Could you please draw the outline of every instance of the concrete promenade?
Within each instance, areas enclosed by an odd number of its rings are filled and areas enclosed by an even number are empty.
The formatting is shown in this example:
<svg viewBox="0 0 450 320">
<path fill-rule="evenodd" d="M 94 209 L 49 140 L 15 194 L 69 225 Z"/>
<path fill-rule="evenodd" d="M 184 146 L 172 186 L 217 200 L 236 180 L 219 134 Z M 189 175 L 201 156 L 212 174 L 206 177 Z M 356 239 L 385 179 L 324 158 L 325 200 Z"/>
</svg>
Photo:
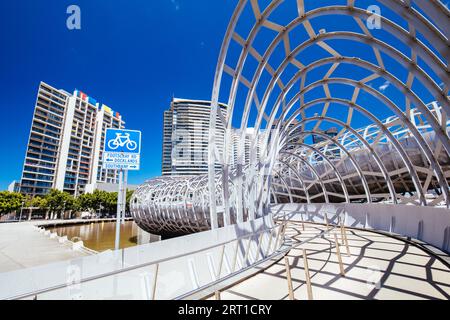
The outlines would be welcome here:
<svg viewBox="0 0 450 320">
<path fill-rule="evenodd" d="M 54 262 L 72 259 L 87 255 L 87 253 L 82 251 L 73 251 L 70 243 L 59 243 L 58 238 L 51 238 L 47 235 L 38 231 L 34 226 L 51 223 L 55 223 L 55 221 L 50 222 L 46 221 L 31 221 L 33 222 L 11 223 L 4 223 L 0 224 L 0 273 L 5 272 L 42 265 Z"/>
</svg>

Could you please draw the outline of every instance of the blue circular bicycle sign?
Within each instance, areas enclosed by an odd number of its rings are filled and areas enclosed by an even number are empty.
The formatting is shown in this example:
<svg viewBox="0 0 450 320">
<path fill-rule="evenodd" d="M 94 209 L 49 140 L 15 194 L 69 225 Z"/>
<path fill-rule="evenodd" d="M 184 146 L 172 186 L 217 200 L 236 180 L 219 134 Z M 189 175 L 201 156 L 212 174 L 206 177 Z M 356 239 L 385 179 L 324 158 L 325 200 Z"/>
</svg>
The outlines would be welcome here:
<svg viewBox="0 0 450 320">
<path fill-rule="evenodd" d="M 141 132 L 133 130 L 111 129 L 107 129 L 105 139 L 105 147 L 104 151 L 107 152 L 130 153 L 140 153 L 141 136 Z"/>
</svg>

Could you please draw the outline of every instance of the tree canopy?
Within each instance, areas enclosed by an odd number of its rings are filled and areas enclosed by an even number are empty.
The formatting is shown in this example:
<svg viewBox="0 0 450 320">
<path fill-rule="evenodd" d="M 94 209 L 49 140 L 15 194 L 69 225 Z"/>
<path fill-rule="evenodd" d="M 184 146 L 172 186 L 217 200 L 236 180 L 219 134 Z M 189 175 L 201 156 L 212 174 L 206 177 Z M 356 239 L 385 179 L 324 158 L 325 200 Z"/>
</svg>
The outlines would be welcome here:
<svg viewBox="0 0 450 320">
<path fill-rule="evenodd" d="M 22 194 L 13 192 L 3 191 L 1 192 L 0 193 L 0 215 L 4 215 L 19 209 L 22 207 L 22 203 L 24 202 L 25 198 Z"/>
<path fill-rule="evenodd" d="M 51 190 L 47 195 L 43 196 L 27 197 L 19 193 L 13 193 L 5 191 L 0 192 L 0 216 L 14 211 L 20 209 L 23 202 L 25 207 L 38 209 L 57 214 L 68 211 L 76 212 L 85 211 L 104 213 L 112 213 L 116 212 L 117 206 L 117 192 L 109 192 L 97 190 L 90 194 L 82 194 L 76 198 L 68 193 L 57 190 Z M 127 211 L 129 211 L 129 204 L 133 191 L 127 190 Z"/>
</svg>

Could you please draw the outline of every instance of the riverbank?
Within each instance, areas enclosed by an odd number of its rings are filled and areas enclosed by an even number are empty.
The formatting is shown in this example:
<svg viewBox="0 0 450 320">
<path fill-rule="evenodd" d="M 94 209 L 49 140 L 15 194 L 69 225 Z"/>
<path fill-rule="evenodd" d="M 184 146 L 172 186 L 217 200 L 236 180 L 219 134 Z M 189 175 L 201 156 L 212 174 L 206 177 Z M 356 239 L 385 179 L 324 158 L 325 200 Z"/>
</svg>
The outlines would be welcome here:
<svg viewBox="0 0 450 320">
<path fill-rule="evenodd" d="M 85 247 L 98 252 L 102 252 L 108 250 L 114 250 L 115 246 L 116 230 L 116 222 L 109 220 L 93 222 L 88 220 L 88 223 L 80 224 L 73 224 L 71 223 L 46 226 L 46 229 L 53 233 L 57 233 L 60 236 L 67 236 L 68 239 L 74 241 L 82 241 Z M 120 224 L 120 238 L 119 247 L 122 249 L 146 243 L 160 241 L 160 237 L 149 234 L 139 228 L 137 224 L 131 219 Z"/>
</svg>

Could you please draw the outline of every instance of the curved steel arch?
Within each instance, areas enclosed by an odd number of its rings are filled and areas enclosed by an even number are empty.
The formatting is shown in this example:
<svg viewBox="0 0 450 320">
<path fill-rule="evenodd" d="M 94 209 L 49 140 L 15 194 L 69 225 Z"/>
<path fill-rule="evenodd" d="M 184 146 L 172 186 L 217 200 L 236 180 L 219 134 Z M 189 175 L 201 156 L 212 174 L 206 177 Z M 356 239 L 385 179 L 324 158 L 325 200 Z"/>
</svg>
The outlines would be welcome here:
<svg viewBox="0 0 450 320">
<path fill-rule="evenodd" d="M 302 146 L 310 149 L 317 153 L 324 158 L 325 162 L 327 162 L 334 170 L 334 172 L 338 179 L 340 183 L 343 190 L 345 199 L 349 202 L 350 200 L 348 191 L 343 178 L 341 174 L 337 169 L 333 163 L 320 151 L 312 146 L 311 146 L 304 144 L 299 144 Z M 297 158 L 298 160 L 302 162 L 307 160 L 301 158 L 299 155 L 291 152 L 285 151 L 281 151 L 280 154 L 284 154 L 288 156 Z M 318 174 L 316 171 L 310 170 L 316 174 Z M 280 162 L 282 161 L 281 159 Z"/>
<path fill-rule="evenodd" d="M 327 117 L 313 117 L 309 118 L 306 118 L 299 122 L 293 127 L 288 129 L 288 139 L 295 139 L 299 135 L 292 132 L 297 128 L 300 127 L 305 123 L 310 122 L 316 120 L 324 120 L 332 122 L 340 125 L 346 128 L 349 132 L 353 133 L 362 144 L 367 148 L 377 164 L 387 182 L 388 188 L 389 189 L 393 199 L 395 199 L 395 190 L 392 183 L 389 173 L 376 152 L 366 140 L 355 130 L 343 122 L 336 119 L 331 118 Z M 348 153 L 344 146 L 337 142 L 332 142 L 342 148 L 342 149 L 352 161 L 352 156 Z M 421 189 L 420 188 L 420 192 L 422 204 L 426 205 L 425 199 Z M 320 135 L 328 140 L 332 140 L 333 139 L 324 134 L 313 133 L 313 134 Z M 367 188 L 368 192 L 368 200 L 371 199 L 371 195 L 369 187 Z M 358 170 L 364 176 L 365 176 L 363 172 L 360 168 L 359 164 L 357 164 Z M 308 131 L 305 131 L 301 133 L 308 133 Z M 364 185 L 368 184 L 366 180 Z M 369 200 L 370 204 L 371 200 Z"/>
<path fill-rule="evenodd" d="M 429 82 L 428 89 L 435 92 L 439 91 L 434 82 L 431 78 L 426 76 L 413 59 L 409 59 L 394 48 L 382 41 L 380 41 L 372 36 L 370 37 L 353 33 L 343 33 L 337 33 L 318 35 L 308 40 L 313 44 L 327 38 L 336 38 L 337 35 L 344 36 L 350 39 L 354 38 L 358 40 L 370 41 L 375 41 L 378 46 L 390 51 L 392 55 L 396 54 L 409 64 L 408 70 L 411 72 L 411 65 L 413 78 Z M 241 45 L 243 46 L 243 50 L 239 59 L 238 66 L 234 71 L 233 80 L 233 86 L 230 95 L 229 101 L 235 102 L 236 84 L 241 81 L 240 76 L 242 73 L 242 67 L 246 58 L 251 50 L 251 46 L 258 29 L 264 24 L 274 7 L 272 6 L 275 2 L 279 6 L 279 2 L 273 1 L 269 6 L 270 10 L 258 14 L 255 8 L 258 4 L 253 2 L 253 10 L 255 14 L 257 22 L 251 31 L 246 41 L 241 41 Z M 268 60 L 266 55 L 271 53 L 278 43 L 283 39 L 289 27 L 281 27 L 277 36 L 278 41 L 274 40 L 271 44 L 264 57 L 260 58 L 260 62 L 253 81 L 251 83 L 249 92 L 247 96 L 247 100 L 244 106 L 244 115 L 242 119 L 242 124 L 247 123 L 248 116 L 250 109 L 250 105 L 254 98 L 255 81 L 263 71 Z M 429 122 L 434 125 L 434 129 L 448 152 L 449 143 L 447 134 L 443 135 L 441 131 L 442 129 L 437 123 L 426 107 L 408 86 L 402 83 L 402 88 L 409 98 L 418 104 L 421 109 L 422 113 L 426 115 Z M 440 34 L 426 19 L 419 18 L 421 29 L 427 28 L 437 35 L 433 40 L 435 41 Z M 263 117 L 266 102 L 267 90 L 261 107 L 258 113 L 258 119 L 256 129 L 258 125 Z M 288 53 L 283 65 L 290 63 L 297 53 L 295 50 Z M 448 110 L 449 105 L 447 97 L 441 92 L 444 99 L 439 96 L 437 97 L 440 101 L 444 108 Z M 271 83 L 268 87 L 274 86 L 278 79 L 280 74 L 278 70 L 273 73 Z M 390 76 L 391 80 L 398 80 L 385 69 L 380 69 L 374 71 L 382 74 L 386 74 Z M 415 17 L 422 17 L 419 11 L 409 8 L 409 14 Z M 303 8 L 303 13 L 298 20 L 308 20 L 307 14 Z M 354 2 L 352 0 L 351 5 L 347 5 L 347 9 L 351 11 L 355 9 Z M 438 73 L 445 78 L 444 80 L 448 81 L 448 74 L 444 72 Z M 221 55 L 221 59 L 219 59 L 219 65 L 225 62 L 224 55 Z M 434 55 L 431 55 L 434 63 L 439 64 L 439 62 Z M 442 70 L 442 64 L 436 68 L 433 64 L 434 70 Z M 385 5 L 389 6 L 390 1 L 382 1 Z M 416 41 L 419 47 L 423 49 L 422 43 Z M 213 93 L 219 93 L 218 89 L 216 85 Z M 398 11 L 399 7 L 394 4 L 394 11 Z M 406 36 L 405 32 L 399 32 L 398 35 Z M 231 32 L 228 32 L 229 39 L 231 42 Z M 390 26 L 396 26 L 396 23 L 391 23 Z M 431 50 L 423 50 L 429 54 Z M 446 195 L 448 196 L 448 188 L 446 188 Z M 384 22 L 391 21 L 383 18 Z M 417 40 L 415 36 L 411 36 L 411 38 Z M 257 145 L 254 139 L 253 146 Z M 228 119 L 228 124 L 232 122 Z M 359 10 L 360 15 L 363 11 Z M 438 48 L 446 48 L 442 46 Z M 401 82 L 397 81 L 396 84 Z"/>
<path fill-rule="evenodd" d="M 313 69 L 327 63 L 331 60 L 335 60 L 340 63 L 352 61 L 353 64 L 370 69 L 375 73 L 379 73 L 385 76 L 401 90 L 408 95 L 408 97 L 419 105 L 420 111 L 424 113 L 438 135 L 448 153 L 450 153 L 450 141 L 447 134 L 443 132 L 442 128 L 431 114 L 424 103 L 404 84 L 394 76 L 388 72 L 368 62 L 355 58 L 339 56 L 333 58 L 323 59 L 314 63 L 309 66 Z M 264 111 L 268 95 L 275 85 L 276 81 L 275 77 L 273 75 L 271 83 L 268 87 L 268 91 L 265 93 L 262 104 L 262 108 Z M 309 70 L 306 68 L 301 70 L 298 76 L 300 77 L 303 72 Z M 288 60 L 287 58 L 283 63 L 283 68 L 287 66 Z M 279 101 L 278 100 L 277 107 L 273 109 L 277 109 L 279 105 Z M 446 98 L 447 104 L 448 106 L 448 98 Z M 278 70 L 275 74 L 279 74 Z M 358 85 L 360 88 L 362 85 Z M 261 118 L 257 119 L 261 121 Z"/>
<path fill-rule="evenodd" d="M 348 106 L 350 108 L 354 108 L 363 114 L 376 124 L 394 147 L 399 154 L 401 158 L 408 170 L 416 184 L 419 182 L 416 170 L 415 170 L 411 161 L 406 152 L 399 142 L 394 138 L 392 134 L 381 121 L 380 121 L 372 114 L 360 106 L 350 101 L 342 99 L 334 98 L 320 98 L 322 99 L 317 99 L 306 104 L 296 112 L 300 113 L 300 111 L 303 107 L 305 109 L 316 104 L 332 102 L 337 103 Z M 295 112 L 287 122 L 289 126 L 293 119 Z M 397 204 L 395 195 L 392 194 L 394 203 Z M 421 190 L 421 185 L 418 191 Z M 444 188 L 447 192 L 449 190 Z"/>
<path fill-rule="evenodd" d="M 324 194 L 325 201 L 328 202 L 328 193 L 324 183 L 320 178 L 320 176 L 318 172 L 316 170 L 309 162 L 304 159 L 293 153 L 289 153 L 285 151 L 283 153 L 296 158 L 301 162 L 305 164 L 317 178 L 317 183 L 321 185 L 323 196 Z"/>
<path fill-rule="evenodd" d="M 340 197 L 349 203 L 363 195 L 350 195 L 348 189 L 354 182 L 351 171 L 341 174 L 340 167 L 352 163 L 369 203 L 375 194 L 381 201 L 425 206 L 439 203 L 450 207 L 450 193 L 447 179 L 450 175 L 450 101 L 448 95 L 450 84 L 449 10 L 438 0 L 373 0 L 394 14 L 379 17 L 384 32 L 372 32 L 363 21 L 372 15 L 355 0 L 324 5 L 312 0 L 272 0 L 263 8 L 258 0 L 239 0 L 227 29 L 217 63 L 212 95 L 207 176 L 178 178 L 165 178 L 156 182 L 150 181 L 136 192 L 132 206 L 136 218 L 146 227 L 161 227 L 171 231 L 194 232 L 255 218 L 270 212 L 270 194 L 276 197 L 276 184 L 288 188 L 290 183 L 300 183 L 308 203 L 318 198 L 306 186 L 303 175 L 316 178 L 314 185 L 322 185 L 326 203 L 331 201 L 327 195 L 326 182 L 335 183 L 331 173 L 337 178 L 336 190 L 343 193 Z M 222 121 L 225 128 L 231 129 L 233 124 L 240 123 L 239 143 L 245 143 L 245 128 L 253 126 L 255 133 L 250 142 L 250 163 L 228 163 L 231 135 L 226 133 L 223 155 L 216 155 L 215 121 Z M 376 61 L 376 65 L 364 54 L 347 55 L 333 46 L 342 42 L 360 44 L 369 48 Z M 327 25 L 325 17 L 348 16 L 357 28 L 344 25 L 343 30 L 317 31 Z M 368 84 L 379 80 L 388 81 L 405 97 L 398 99 L 381 90 L 375 89 Z M 279 13 L 289 6 L 287 2 L 298 7 L 296 14 L 280 22 Z M 228 117 L 220 119 L 216 118 L 219 100 L 228 101 Z M 353 96 L 344 98 L 332 91 L 334 85 L 353 89 Z M 329 123 L 339 125 L 341 129 L 332 139 L 322 132 Z M 355 111 L 371 124 L 360 128 L 352 126 Z M 353 66 L 371 74 L 358 81 L 350 71 Z M 389 113 L 382 119 L 369 103 L 382 104 Z M 337 106 L 346 106 L 347 121 L 331 113 Z M 302 30 L 297 47 L 291 48 L 291 35 Z M 323 137 L 320 143 L 306 143 L 306 135 Z M 309 50 L 322 50 L 320 54 L 307 56 L 311 62 L 302 63 Z M 363 172 L 364 162 L 374 158 L 376 166 L 367 165 L 369 173 Z M 269 41 L 259 42 L 265 30 L 272 32 Z M 412 201 L 401 196 L 401 192 L 415 192 Z M 395 40 L 403 43 L 410 48 L 402 51 L 396 47 Z M 440 105 L 427 105 L 428 96 L 433 96 Z M 233 41 L 237 44 L 237 54 L 231 54 Z M 238 160 L 243 158 L 243 148 L 238 148 Z M 318 90 L 323 90 L 322 95 L 309 99 Z M 309 115 L 317 108 L 322 108 L 319 115 Z M 333 76 L 337 71 L 346 70 L 345 75 Z M 389 64 L 387 58 L 395 60 L 396 68 Z M 245 33 L 240 33 L 241 25 L 247 25 Z M 318 76 L 323 78 L 315 82 L 308 79 Z M 435 192 L 434 200 L 429 201 L 430 192 Z M 367 94 L 364 101 L 359 102 L 362 93 Z M 284 179 L 282 173 L 297 179 Z M 382 186 L 376 177 L 385 178 Z M 360 158 L 354 159 L 352 153 L 356 151 Z M 293 197 L 288 189 L 289 201 L 294 201 Z M 374 176 L 369 185 L 366 177 Z M 232 79 L 228 84 L 224 79 L 228 76 Z M 217 162 L 221 163 L 221 170 L 217 170 Z M 321 74 L 328 65 L 325 76 Z M 359 187 L 351 189 L 354 194 Z M 314 129 L 305 128 L 312 124 Z"/>
<path fill-rule="evenodd" d="M 291 52 L 283 63 L 283 66 L 289 63 L 293 56 L 295 56 L 296 50 L 301 50 L 297 48 L 297 49 Z M 247 102 L 245 108 L 246 115 L 248 115 L 249 106 L 249 102 L 252 99 L 253 93 L 249 93 L 247 97 Z M 260 74 L 264 68 L 261 62 L 255 75 L 258 74 L 260 77 Z M 283 35 L 287 30 L 286 28 L 279 32 L 281 33 L 277 37 L 277 39 L 281 39 Z M 278 71 L 273 74 L 272 80 L 272 84 L 274 85 L 276 81 L 275 76 L 279 75 Z M 310 42 L 314 43 L 318 41 L 321 35 L 316 37 L 309 40 Z M 248 40 L 245 44 L 245 51 L 248 52 L 249 42 Z M 443 142 L 448 151 L 448 143 L 446 138 Z M 395 52 L 395 49 L 387 45 L 385 46 Z M 412 96 L 413 100 L 419 101 L 418 97 Z M 422 111 L 426 114 L 428 110 L 422 107 Z M 253 80 L 251 87 L 250 85 L 252 91 L 255 86 Z M 260 61 L 267 62 L 267 58 L 262 58 Z M 448 102 L 449 101 L 445 100 L 443 105 L 447 106 Z M 347 36 L 356 36 L 356 34 L 347 34 Z M 428 114 L 429 118 L 433 124 L 434 119 L 432 119 Z M 244 122 L 247 117 L 248 116 L 244 116 L 242 121 Z M 238 77 L 236 72 L 234 79 L 236 80 Z M 435 125 L 435 129 L 439 132 L 439 128 Z M 278 41 L 274 41 L 271 45 L 273 51 L 273 43 Z M 424 105 L 419 102 L 420 106 L 424 107 Z M 263 102 L 263 109 L 265 108 L 265 104 Z M 259 119 L 261 119 L 261 111 L 259 115 L 260 115 Z M 413 93 L 406 92 L 410 95 Z M 363 35 L 359 35 L 360 37 L 364 37 Z M 401 53 L 397 52 L 400 56 L 401 56 Z M 258 20 L 261 21 L 262 19 Z M 301 47 L 302 45 L 298 46 Z"/>
<path fill-rule="evenodd" d="M 447 187 L 443 188 L 447 205 L 448 203 L 448 185 L 443 173 L 431 150 L 429 149 L 427 144 L 415 127 L 403 113 L 392 102 L 388 102 L 385 99 L 385 104 L 394 111 L 395 114 L 400 116 L 403 120 L 402 121 L 411 131 L 419 143 L 431 164 L 431 165 L 436 171 L 436 175 L 441 185 L 446 186 Z M 382 94 L 363 83 L 347 79 L 336 79 L 324 79 L 311 84 L 297 93 L 285 107 L 284 114 L 288 113 L 290 109 L 304 94 L 318 86 L 334 82 L 339 83 L 349 83 L 355 87 L 364 89 L 364 90 L 376 95 L 377 97 L 382 98 Z M 377 119 L 369 112 L 361 108 L 357 108 L 356 104 L 352 101 L 342 99 L 342 101 L 346 101 L 356 109 L 362 112 L 373 120 Z M 417 174 L 411 164 L 407 164 L 407 167 L 410 173 L 414 178 L 416 186 L 420 185 L 418 182 Z M 291 123 L 295 115 L 296 115 L 312 103 L 306 103 L 291 116 L 289 120 L 287 120 L 287 127 Z M 405 162 L 405 163 L 410 162 L 408 158 L 404 152 L 401 152 L 402 158 Z M 293 87 L 293 83 L 298 75 L 297 74 L 285 88 Z M 317 100 L 321 100 L 325 99 L 329 101 L 333 101 L 333 97 L 328 97 Z M 277 98 L 276 104 L 280 104 L 281 94 Z M 396 148 L 398 152 L 400 150 Z"/>
<path fill-rule="evenodd" d="M 290 163 L 283 161 L 283 159 L 280 159 L 279 162 L 285 167 L 291 170 L 299 181 L 300 182 L 306 197 L 307 203 L 310 203 L 310 197 L 308 189 L 306 188 L 304 180 L 299 174 L 292 166 Z"/>
<path fill-rule="evenodd" d="M 365 38 L 366 42 L 369 40 L 377 40 L 372 37 L 367 37 L 363 35 L 355 33 L 335 33 L 331 34 L 321 34 L 309 39 L 305 42 L 289 53 L 280 68 L 284 69 L 304 47 L 315 44 L 321 40 L 321 37 L 325 37 L 334 38 L 338 35 L 347 35 L 348 37 Z M 259 77 L 264 70 L 269 57 L 273 52 L 276 47 L 282 40 L 284 36 L 289 31 L 289 27 L 284 28 L 276 38 L 270 45 L 264 56 L 259 59 L 260 63 L 258 69 L 255 73 L 255 76 Z M 391 50 L 391 55 L 394 51 L 393 55 L 397 54 L 405 60 L 407 58 L 394 48 L 383 43 L 385 42 L 380 42 L 380 44 Z M 244 58 L 241 57 L 239 63 L 238 69 L 235 73 L 234 78 L 234 82 L 236 82 L 241 72 L 242 63 L 241 62 Z M 242 52 L 247 54 L 251 50 L 247 49 L 251 46 L 251 42 L 249 39 L 245 44 L 241 43 L 245 50 Z M 282 73 L 277 69 L 272 77 L 272 83 L 269 87 L 275 86 L 276 81 L 275 76 Z M 253 95 L 249 93 L 247 97 L 246 108 L 246 114 Z M 250 85 L 252 89 L 255 88 L 255 78 Z M 448 108 L 448 99 L 441 101 L 444 102 L 446 108 Z M 417 63 L 410 61 L 413 66 L 417 67 Z M 232 90 L 231 95 L 235 95 L 236 90 Z M 446 82 L 448 82 L 448 75 L 444 73 L 447 77 Z M 263 109 L 265 108 L 265 104 L 263 102 Z M 245 116 L 244 116 L 242 121 L 244 122 Z M 234 85 L 232 89 L 235 89 Z M 294 24 L 298 25 L 299 23 Z"/>
<path fill-rule="evenodd" d="M 396 114 L 402 115 L 402 123 L 406 125 L 418 143 L 420 148 L 435 171 L 435 174 L 439 182 L 443 187 L 447 205 L 448 206 L 450 202 L 448 183 L 442 169 L 428 145 L 420 133 L 410 120 L 403 115 L 397 107 L 391 102 L 388 103 L 386 99 L 382 99 L 385 100 L 385 104 L 392 108 Z M 343 79 L 329 78 L 331 79 L 325 79 L 311 84 L 298 93 L 298 96 L 317 86 L 323 83 L 350 83 L 356 87 L 363 88 L 365 92 L 374 93 L 379 98 L 384 97 L 379 92 L 371 88 L 365 84 L 356 83 L 355 81 L 347 79 Z M 417 189 L 420 184 L 419 181 L 416 170 L 410 165 L 411 161 L 408 156 L 402 154 L 402 158 L 405 162 L 405 165 L 408 161 L 407 167 L 409 172 L 413 177 Z M 297 94 L 288 105 L 294 104 L 297 99 Z M 300 110 L 304 108 L 309 104 L 305 104 Z M 353 108 L 357 108 L 354 104 Z"/>
</svg>

